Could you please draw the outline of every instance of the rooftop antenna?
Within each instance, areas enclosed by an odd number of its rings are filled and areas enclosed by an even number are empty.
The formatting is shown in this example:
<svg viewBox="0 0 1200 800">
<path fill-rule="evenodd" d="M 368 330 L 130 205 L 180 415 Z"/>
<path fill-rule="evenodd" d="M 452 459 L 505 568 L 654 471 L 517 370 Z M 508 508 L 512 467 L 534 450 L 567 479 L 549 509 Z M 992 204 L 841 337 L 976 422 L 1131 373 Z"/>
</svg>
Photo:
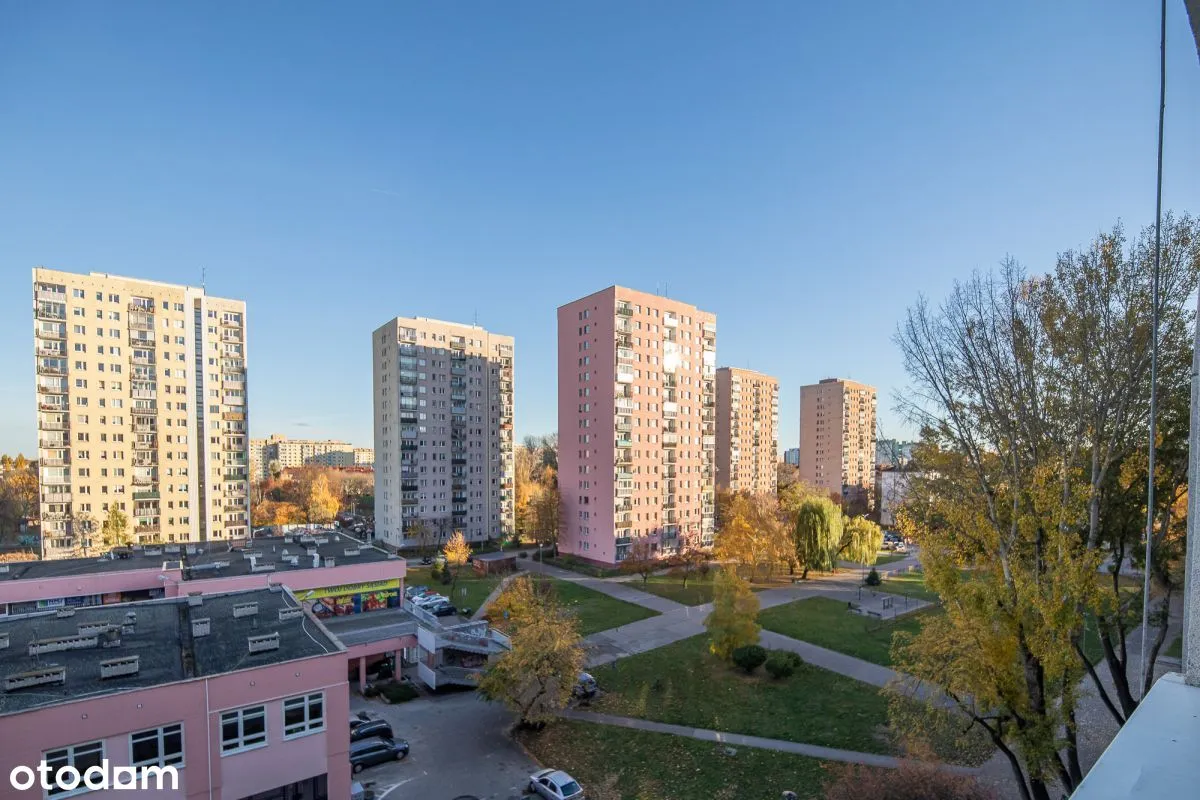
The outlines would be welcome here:
<svg viewBox="0 0 1200 800">
<path fill-rule="evenodd" d="M 202 291 L 206 291 L 206 266 L 202 266 L 202 276 L 201 285 Z"/>
</svg>

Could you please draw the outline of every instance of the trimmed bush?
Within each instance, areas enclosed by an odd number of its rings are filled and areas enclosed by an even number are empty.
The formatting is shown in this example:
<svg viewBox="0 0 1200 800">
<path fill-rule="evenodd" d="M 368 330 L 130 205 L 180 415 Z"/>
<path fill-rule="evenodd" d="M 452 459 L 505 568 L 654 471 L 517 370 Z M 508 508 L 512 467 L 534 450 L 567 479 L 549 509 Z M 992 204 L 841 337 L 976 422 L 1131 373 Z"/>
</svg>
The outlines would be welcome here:
<svg viewBox="0 0 1200 800">
<path fill-rule="evenodd" d="M 767 659 L 767 653 L 765 649 L 758 645 L 748 645 L 737 648 L 732 652 L 731 657 L 734 664 L 749 674 L 764 663 Z"/>
<path fill-rule="evenodd" d="M 881 577 L 876 569 L 872 568 L 865 579 L 865 584 L 869 586 L 880 586 L 882 581 Z"/>
<path fill-rule="evenodd" d="M 419 692 L 412 686 L 406 683 L 390 683 L 379 687 L 380 694 L 384 696 L 390 703 L 400 703 L 415 699 L 419 696 Z"/>
<path fill-rule="evenodd" d="M 803 664 L 802 658 L 792 651 L 772 650 L 766 660 L 764 668 L 772 678 L 779 680 L 789 677 Z"/>
<path fill-rule="evenodd" d="M 434 566 L 430 572 L 430 580 L 435 582 L 441 580 L 441 571 L 438 567 Z"/>
</svg>

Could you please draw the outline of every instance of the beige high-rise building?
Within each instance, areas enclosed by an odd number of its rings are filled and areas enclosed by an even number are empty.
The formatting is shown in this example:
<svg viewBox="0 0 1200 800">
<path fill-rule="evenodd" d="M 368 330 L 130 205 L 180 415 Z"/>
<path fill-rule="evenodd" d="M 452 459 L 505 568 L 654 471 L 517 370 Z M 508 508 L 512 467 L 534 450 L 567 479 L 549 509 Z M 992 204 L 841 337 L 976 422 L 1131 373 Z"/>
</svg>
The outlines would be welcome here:
<svg viewBox="0 0 1200 800">
<path fill-rule="evenodd" d="M 614 285 L 558 308 L 559 481 L 564 521 L 558 549 L 594 562 L 614 564 L 630 556 L 634 541 L 644 539 L 657 556 L 676 553 L 684 536 L 710 546 L 714 535 L 714 454 L 716 439 L 716 317 L 687 303 Z"/>
<path fill-rule="evenodd" d="M 830 378 L 816 384 L 801 386 L 800 451 L 799 471 L 801 480 L 842 496 L 845 502 L 870 505 L 873 491 L 876 436 L 876 388 L 849 380 Z"/>
<path fill-rule="evenodd" d="M 281 468 L 288 469 L 312 464 L 335 467 L 372 466 L 374 461 L 374 452 L 372 448 L 355 447 L 349 443 L 337 440 L 316 440 L 294 439 L 278 434 L 273 434 L 265 439 L 252 439 L 250 443 L 251 461 L 251 475 L 255 481 L 267 478 L 271 461 L 278 461 Z"/>
<path fill-rule="evenodd" d="M 716 372 L 716 482 L 719 487 L 733 491 L 744 491 L 754 494 L 775 494 L 777 486 L 778 452 L 777 440 L 779 389 L 778 379 L 750 370 L 723 366 Z"/>
<path fill-rule="evenodd" d="M 375 443 L 376 537 L 399 548 L 422 543 L 411 534 L 419 521 L 439 540 L 460 529 L 470 542 L 506 537 L 514 528 L 513 381 L 514 338 L 496 334 L 479 327 L 418 317 L 395 318 L 372 333 Z"/>
<path fill-rule="evenodd" d="M 112 504 L 126 514 L 132 543 L 188 543 L 244 537 L 249 532 L 245 302 L 208 296 L 203 289 L 96 273 L 83 275 L 38 267 L 32 271 L 43 556 L 48 559 L 98 552 L 103 546 L 100 529 Z"/>
</svg>

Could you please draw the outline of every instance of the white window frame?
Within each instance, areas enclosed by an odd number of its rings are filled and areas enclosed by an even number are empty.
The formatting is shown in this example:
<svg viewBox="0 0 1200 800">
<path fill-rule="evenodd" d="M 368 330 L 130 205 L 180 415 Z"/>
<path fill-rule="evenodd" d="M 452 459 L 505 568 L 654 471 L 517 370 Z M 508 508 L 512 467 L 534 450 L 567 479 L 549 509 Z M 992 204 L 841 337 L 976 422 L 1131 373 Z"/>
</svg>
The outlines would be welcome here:
<svg viewBox="0 0 1200 800">
<path fill-rule="evenodd" d="M 70 797 L 91 791 L 83 781 L 82 774 L 88 767 L 80 771 L 76 765 L 76 760 L 81 753 L 77 752 L 86 748 L 88 755 L 98 751 L 101 764 L 106 758 L 106 752 L 104 740 L 79 743 L 44 751 L 42 757 L 43 762 L 50 764 L 52 754 L 66 753 L 66 763 L 62 767 L 73 766 L 80 774 L 80 781 L 74 789 L 63 789 L 58 787 L 56 771 L 50 777 L 54 788 L 44 790 L 44 797 L 56 799 Z"/>
<path fill-rule="evenodd" d="M 130 760 L 130 766 L 170 766 L 181 767 L 185 766 L 185 744 L 183 722 L 133 732 L 129 734 Z M 135 740 L 142 741 L 156 741 L 158 749 L 158 756 L 153 759 L 138 761 L 134 759 L 134 748 Z M 165 750 L 165 737 L 177 731 L 179 736 L 179 750 L 177 754 L 167 754 Z"/>
<path fill-rule="evenodd" d="M 284 740 L 292 739 L 324 731 L 325 727 L 325 717 L 326 701 L 324 692 L 318 692 L 296 697 L 288 698 L 283 701 Z M 288 711 L 298 709 L 303 710 L 303 721 L 289 725 L 287 721 Z M 312 717 L 312 705 L 319 702 L 321 713 L 319 717 Z"/>
<path fill-rule="evenodd" d="M 221 712 L 220 720 L 221 730 L 221 753 L 222 757 L 268 746 L 269 741 L 268 736 L 268 729 L 265 705 L 258 705 L 229 710 Z M 263 722 L 263 730 L 261 734 L 254 734 L 255 737 L 261 736 L 261 740 L 248 741 L 244 730 L 246 718 L 261 717 Z M 238 728 L 238 736 L 235 743 L 231 745 L 225 738 L 224 726 L 231 721 L 236 721 Z"/>
</svg>

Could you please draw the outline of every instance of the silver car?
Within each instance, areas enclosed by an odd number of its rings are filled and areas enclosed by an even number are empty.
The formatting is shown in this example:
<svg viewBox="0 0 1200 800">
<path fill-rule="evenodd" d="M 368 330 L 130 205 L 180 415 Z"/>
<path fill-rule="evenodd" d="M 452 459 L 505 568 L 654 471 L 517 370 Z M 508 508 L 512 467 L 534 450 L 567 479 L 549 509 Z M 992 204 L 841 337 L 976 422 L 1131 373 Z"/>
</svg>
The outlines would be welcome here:
<svg viewBox="0 0 1200 800">
<path fill-rule="evenodd" d="M 584 796 L 582 787 L 569 775 L 562 771 L 551 769 L 545 769 L 531 775 L 529 788 L 531 792 L 547 800 L 581 800 Z"/>
</svg>

